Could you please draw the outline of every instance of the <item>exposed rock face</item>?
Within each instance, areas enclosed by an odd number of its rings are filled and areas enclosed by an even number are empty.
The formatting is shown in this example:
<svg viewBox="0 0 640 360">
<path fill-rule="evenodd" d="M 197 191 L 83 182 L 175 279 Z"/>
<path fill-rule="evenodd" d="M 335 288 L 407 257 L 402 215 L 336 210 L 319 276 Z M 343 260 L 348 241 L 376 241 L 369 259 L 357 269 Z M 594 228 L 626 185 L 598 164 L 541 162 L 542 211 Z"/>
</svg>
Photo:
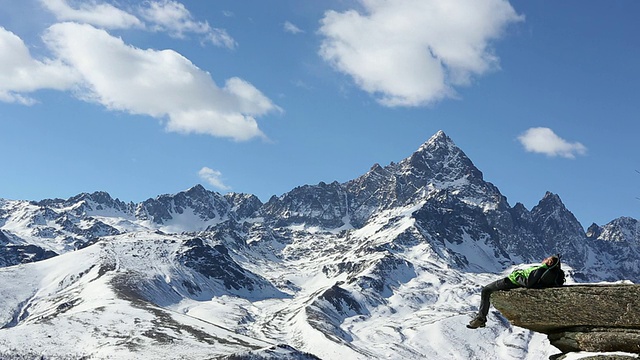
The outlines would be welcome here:
<svg viewBox="0 0 640 360">
<path fill-rule="evenodd" d="M 597 328 L 592 329 L 586 328 L 577 328 L 577 329 L 556 334 L 549 335 L 550 342 L 564 352 L 578 351 L 603 352 L 613 352 L 618 351 L 640 353 L 640 330 L 625 329 Z"/>
<path fill-rule="evenodd" d="M 632 353 L 640 353 L 640 285 L 574 285 L 556 288 L 538 289 L 527 289 L 523 288 L 506 291 L 500 291 L 492 294 L 492 304 L 514 325 L 547 334 L 551 344 L 563 352 L 582 351 L 603 352 L 620 351 Z"/>
</svg>

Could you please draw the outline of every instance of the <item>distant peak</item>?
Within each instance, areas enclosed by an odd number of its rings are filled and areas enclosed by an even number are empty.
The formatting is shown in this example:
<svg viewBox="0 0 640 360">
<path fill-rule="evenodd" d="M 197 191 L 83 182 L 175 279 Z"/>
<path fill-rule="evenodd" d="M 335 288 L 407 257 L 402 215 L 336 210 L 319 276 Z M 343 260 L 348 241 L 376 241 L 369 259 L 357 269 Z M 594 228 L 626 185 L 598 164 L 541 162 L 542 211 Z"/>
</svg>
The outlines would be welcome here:
<svg viewBox="0 0 640 360">
<path fill-rule="evenodd" d="M 188 191 L 188 192 L 192 191 L 196 191 L 201 192 L 206 190 L 203 185 L 199 184 L 197 184 L 186 191 Z"/>
<path fill-rule="evenodd" d="M 520 202 L 518 202 L 514 205 L 513 210 L 515 210 L 521 212 L 526 212 L 527 210 L 524 204 Z"/>
<path fill-rule="evenodd" d="M 434 155 L 439 154 L 440 156 L 444 156 L 447 154 L 456 154 L 461 153 L 461 151 L 449 136 L 448 136 L 441 130 L 440 130 L 419 147 L 419 149 L 413 155 L 423 156 L 426 154 L 430 154 Z"/>
<path fill-rule="evenodd" d="M 446 180 L 449 181 L 466 177 L 482 180 L 482 173 L 474 166 L 472 162 L 444 131 L 440 130 L 427 141 L 421 145 L 419 149 L 408 158 L 402 161 L 400 165 L 405 171 L 409 170 L 415 174 L 419 173 L 431 180 L 437 179 L 441 182 Z"/>
<path fill-rule="evenodd" d="M 558 195 L 551 192 L 547 191 L 542 199 L 541 199 L 536 207 L 539 210 L 543 208 L 550 209 L 560 209 L 568 211 L 562 201 Z"/>
<path fill-rule="evenodd" d="M 200 184 L 198 184 L 183 192 L 189 195 L 199 195 L 206 194 L 208 191 Z"/>
<path fill-rule="evenodd" d="M 440 130 L 426 141 L 418 150 L 418 152 L 427 151 L 425 150 L 447 146 L 451 146 L 455 147 L 455 145 L 450 137 L 446 135 L 444 131 Z"/>
<path fill-rule="evenodd" d="M 432 142 L 451 141 L 451 139 L 447 136 L 445 132 L 441 130 L 440 130 L 434 134 L 427 142 L 427 143 Z"/>
<path fill-rule="evenodd" d="M 109 193 L 102 191 L 96 191 L 92 193 L 82 193 L 68 199 L 67 200 L 68 203 L 75 203 L 88 200 L 94 201 L 98 203 L 108 203 L 113 201 Z"/>
<path fill-rule="evenodd" d="M 433 135 L 432 138 L 447 138 L 447 136 L 444 132 L 443 130 L 440 130 L 436 132 L 437 133 Z"/>
<path fill-rule="evenodd" d="M 545 201 L 551 201 L 561 203 L 563 203 L 558 195 L 551 192 L 547 191 L 544 196 L 542 200 Z"/>
</svg>

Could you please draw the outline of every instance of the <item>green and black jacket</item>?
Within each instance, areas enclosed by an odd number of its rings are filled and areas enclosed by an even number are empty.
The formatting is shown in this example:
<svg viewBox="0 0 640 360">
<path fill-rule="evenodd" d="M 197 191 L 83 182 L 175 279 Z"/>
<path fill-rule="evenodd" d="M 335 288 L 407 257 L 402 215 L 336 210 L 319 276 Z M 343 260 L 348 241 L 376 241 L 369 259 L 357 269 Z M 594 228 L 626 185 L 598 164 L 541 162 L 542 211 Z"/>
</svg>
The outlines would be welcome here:
<svg viewBox="0 0 640 360">
<path fill-rule="evenodd" d="M 545 264 L 542 264 L 529 267 L 525 269 L 518 269 L 513 271 L 508 277 L 511 282 L 516 285 L 527 287 L 535 287 L 538 283 L 549 267 Z"/>
</svg>

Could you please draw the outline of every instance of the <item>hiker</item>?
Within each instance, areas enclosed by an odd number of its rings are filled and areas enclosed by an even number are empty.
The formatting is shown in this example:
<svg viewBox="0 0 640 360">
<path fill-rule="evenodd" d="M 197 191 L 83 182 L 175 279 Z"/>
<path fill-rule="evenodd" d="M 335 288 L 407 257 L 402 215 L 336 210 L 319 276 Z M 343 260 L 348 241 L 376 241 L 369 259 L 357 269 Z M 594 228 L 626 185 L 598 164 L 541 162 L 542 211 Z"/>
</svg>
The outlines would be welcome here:
<svg viewBox="0 0 640 360">
<path fill-rule="evenodd" d="M 483 287 L 481 294 L 481 301 L 478 313 L 470 322 L 467 327 L 473 329 L 480 327 L 485 327 L 486 319 L 490 305 L 490 296 L 494 291 L 514 289 L 519 287 L 538 288 L 557 286 L 561 286 L 564 282 L 564 273 L 560 268 L 560 255 L 553 255 L 544 259 L 541 264 L 529 267 L 525 269 L 517 269 L 510 273 L 507 277 L 493 282 Z"/>
</svg>

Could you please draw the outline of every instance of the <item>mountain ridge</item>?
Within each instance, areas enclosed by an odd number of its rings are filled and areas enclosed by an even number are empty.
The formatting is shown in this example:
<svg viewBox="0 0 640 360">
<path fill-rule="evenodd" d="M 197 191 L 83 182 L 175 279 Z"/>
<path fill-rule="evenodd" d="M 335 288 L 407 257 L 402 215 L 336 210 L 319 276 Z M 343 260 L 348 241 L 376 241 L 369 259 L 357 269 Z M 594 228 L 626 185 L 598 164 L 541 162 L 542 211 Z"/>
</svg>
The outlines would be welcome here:
<svg viewBox="0 0 640 360">
<path fill-rule="evenodd" d="M 587 235 L 583 227 L 562 202 L 559 196 L 548 191 L 531 211 L 518 202 L 513 208 L 494 185 L 484 180 L 482 173 L 443 131 L 439 131 L 407 158 L 383 167 L 375 163 L 366 174 L 342 183 L 334 182 L 299 186 L 280 196 L 273 196 L 265 204 L 254 195 L 231 193 L 224 195 L 206 189 L 199 184 L 175 194 L 164 194 L 136 203 L 114 199 L 106 192 L 81 193 L 68 199 L 47 199 L 33 202 L 3 200 L 0 210 L 0 223 L 4 242 L 22 246 L 33 245 L 57 254 L 92 243 L 102 236 L 119 234 L 135 230 L 158 230 L 167 232 L 204 231 L 226 222 L 242 223 L 247 219 L 260 219 L 274 227 L 301 225 L 333 229 L 357 229 L 367 223 L 377 212 L 423 202 L 427 209 L 415 212 L 426 220 L 423 225 L 455 243 L 460 243 L 463 227 L 476 229 L 470 233 L 486 234 L 503 258 L 499 263 L 530 261 L 549 252 L 571 254 L 573 266 L 580 268 L 592 264 L 600 251 L 585 250 L 584 242 L 590 242 L 589 246 L 605 245 L 603 241 Z M 18 220 L 7 215 L 22 212 Z M 17 264 L 15 255 L 12 261 L 5 261 L 5 265 Z M 528 257 L 517 249 L 527 248 Z M 14 233 L 14 227 L 23 230 Z M 55 238 L 55 247 L 49 242 Z M 44 257 L 30 256 L 36 260 Z M 458 224 L 454 229 L 449 224 Z"/>
<path fill-rule="evenodd" d="M 112 351 L 127 359 L 157 353 L 173 342 L 180 345 L 179 355 L 189 359 L 187 348 L 192 347 L 200 354 L 209 351 L 220 356 L 248 355 L 281 343 L 292 358 L 304 358 L 304 352 L 323 358 L 342 357 L 360 359 L 399 357 L 534 359 L 554 351 L 530 334 L 513 329 L 493 313 L 495 342 L 485 343 L 479 334 L 458 334 L 477 304 L 479 287 L 521 263 L 536 263 L 551 253 L 562 252 L 570 281 L 640 281 L 638 234 L 638 220 L 622 217 L 602 226 L 593 224 L 587 232 L 557 196 L 549 191 L 531 211 L 519 202 L 513 206 L 443 131 L 438 132 L 406 159 L 383 167 L 375 163 L 368 172 L 350 181 L 303 185 L 263 203 L 255 195 L 231 193 L 223 195 L 198 185 L 175 194 L 165 194 L 137 203 L 119 201 L 105 192 L 83 193 L 70 198 L 36 201 L 0 200 L 0 279 L 25 282 L 0 286 L 0 294 L 7 295 L 0 318 L 0 354 L 19 347 L 26 331 L 42 341 L 41 354 L 70 355 L 77 348 L 98 359 Z M 79 335 L 55 348 L 49 337 L 53 334 L 52 322 L 73 334 L 93 333 L 92 341 Z M 112 345 L 126 331 L 132 331 L 124 351 Z M 434 344 L 419 341 L 422 336 L 432 338 L 446 333 L 447 339 Z M 222 338 L 209 338 L 206 332 L 221 333 L 207 323 L 226 329 Z M 105 323 L 105 330 L 86 329 L 80 323 Z M 118 326 L 119 313 L 140 321 Z M 243 341 L 231 340 L 235 333 L 244 336 Z M 107 303 L 91 294 L 106 294 Z M 216 346 L 226 338 L 231 347 Z"/>
</svg>

